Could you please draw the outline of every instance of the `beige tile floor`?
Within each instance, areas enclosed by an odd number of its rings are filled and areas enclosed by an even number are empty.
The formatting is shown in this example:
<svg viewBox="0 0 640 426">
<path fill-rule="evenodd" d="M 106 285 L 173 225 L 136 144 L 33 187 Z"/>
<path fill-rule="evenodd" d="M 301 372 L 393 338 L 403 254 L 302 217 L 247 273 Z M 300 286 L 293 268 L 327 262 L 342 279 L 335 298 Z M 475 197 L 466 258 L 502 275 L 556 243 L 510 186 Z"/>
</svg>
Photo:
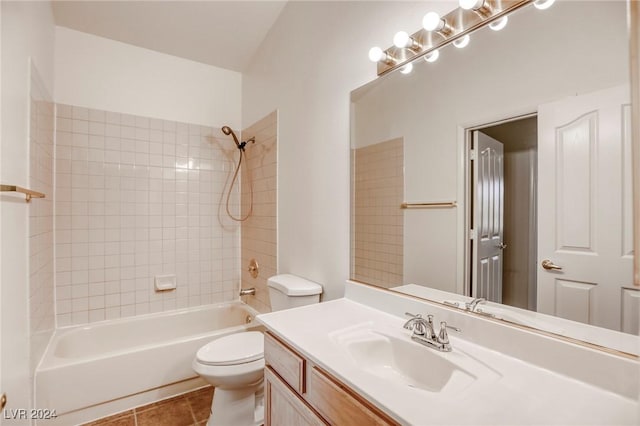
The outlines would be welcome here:
<svg viewBox="0 0 640 426">
<path fill-rule="evenodd" d="M 143 406 L 85 424 L 84 426 L 186 426 L 205 425 L 209 416 L 214 387 L 207 387 L 192 392 Z"/>
</svg>

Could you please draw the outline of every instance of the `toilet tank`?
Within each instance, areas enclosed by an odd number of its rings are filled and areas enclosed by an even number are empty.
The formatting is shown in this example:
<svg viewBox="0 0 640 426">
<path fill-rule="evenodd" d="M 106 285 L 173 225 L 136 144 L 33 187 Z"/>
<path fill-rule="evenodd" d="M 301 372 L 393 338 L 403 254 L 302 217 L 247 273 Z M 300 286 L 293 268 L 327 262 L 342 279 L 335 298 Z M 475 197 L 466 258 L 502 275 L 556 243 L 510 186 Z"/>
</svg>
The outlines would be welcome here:
<svg viewBox="0 0 640 426">
<path fill-rule="evenodd" d="M 269 278 L 267 282 L 272 310 L 275 311 L 281 310 L 318 303 L 323 287 L 319 284 L 291 274 L 281 274 Z"/>
</svg>

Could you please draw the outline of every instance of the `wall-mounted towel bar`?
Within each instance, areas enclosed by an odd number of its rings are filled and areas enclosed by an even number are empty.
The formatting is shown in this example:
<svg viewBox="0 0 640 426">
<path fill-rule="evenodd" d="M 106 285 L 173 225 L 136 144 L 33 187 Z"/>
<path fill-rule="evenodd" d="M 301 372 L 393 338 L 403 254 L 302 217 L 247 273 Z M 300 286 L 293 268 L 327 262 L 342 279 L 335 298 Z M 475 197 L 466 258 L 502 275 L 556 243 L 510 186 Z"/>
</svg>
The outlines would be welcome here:
<svg viewBox="0 0 640 426">
<path fill-rule="evenodd" d="M 409 203 L 405 202 L 400 205 L 401 209 L 417 209 L 440 208 L 454 208 L 458 206 L 456 201 L 451 202 L 441 202 L 419 203 Z"/>
<path fill-rule="evenodd" d="M 17 186 L 13 185 L 8 185 L 0 184 L 0 192 L 16 192 L 20 193 L 25 194 L 27 204 L 29 201 L 30 203 L 31 198 L 44 198 L 45 194 L 35 191 Z"/>
</svg>

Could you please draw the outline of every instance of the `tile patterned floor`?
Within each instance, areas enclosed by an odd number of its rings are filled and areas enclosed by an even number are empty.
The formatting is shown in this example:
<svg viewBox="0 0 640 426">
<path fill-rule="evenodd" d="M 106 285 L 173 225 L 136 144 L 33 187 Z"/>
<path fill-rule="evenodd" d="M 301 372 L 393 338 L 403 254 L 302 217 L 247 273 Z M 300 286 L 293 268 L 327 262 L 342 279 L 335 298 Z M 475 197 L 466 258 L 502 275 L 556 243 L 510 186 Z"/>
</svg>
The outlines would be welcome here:
<svg viewBox="0 0 640 426">
<path fill-rule="evenodd" d="M 205 425 L 209 415 L 213 393 L 213 387 L 207 387 L 192 392 L 143 406 L 88 423 L 82 426 L 188 426 Z"/>
</svg>

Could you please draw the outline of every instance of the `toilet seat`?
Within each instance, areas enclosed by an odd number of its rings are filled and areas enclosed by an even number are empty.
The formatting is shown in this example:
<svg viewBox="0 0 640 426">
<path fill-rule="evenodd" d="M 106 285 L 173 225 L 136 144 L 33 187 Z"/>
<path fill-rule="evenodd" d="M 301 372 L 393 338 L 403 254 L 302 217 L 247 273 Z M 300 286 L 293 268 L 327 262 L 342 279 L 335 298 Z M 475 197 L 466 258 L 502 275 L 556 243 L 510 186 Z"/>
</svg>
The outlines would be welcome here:
<svg viewBox="0 0 640 426">
<path fill-rule="evenodd" d="M 264 341 L 262 332 L 251 331 L 233 334 L 218 339 L 211 342 L 199 349 L 196 355 L 196 360 L 200 363 L 206 365 L 214 366 L 235 365 L 249 363 L 260 359 L 264 357 Z"/>
</svg>

